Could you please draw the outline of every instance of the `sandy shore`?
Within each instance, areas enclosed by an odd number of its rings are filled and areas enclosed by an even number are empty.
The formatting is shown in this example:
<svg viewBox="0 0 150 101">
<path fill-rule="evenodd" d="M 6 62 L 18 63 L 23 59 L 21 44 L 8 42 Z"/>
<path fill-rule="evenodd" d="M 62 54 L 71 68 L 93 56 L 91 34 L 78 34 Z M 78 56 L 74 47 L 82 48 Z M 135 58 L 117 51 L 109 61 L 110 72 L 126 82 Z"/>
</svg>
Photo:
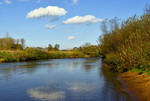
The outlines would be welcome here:
<svg viewBox="0 0 150 101">
<path fill-rule="evenodd" d="M 131 95 L 135 101 L 150 101 L 150 76 L 143 74 L 139 75 L 138 73 L 128 72 L 120 74 L 119 79 L 124 84 L 125 88 L 124 90 L 128 91 Z"/>
</svg>

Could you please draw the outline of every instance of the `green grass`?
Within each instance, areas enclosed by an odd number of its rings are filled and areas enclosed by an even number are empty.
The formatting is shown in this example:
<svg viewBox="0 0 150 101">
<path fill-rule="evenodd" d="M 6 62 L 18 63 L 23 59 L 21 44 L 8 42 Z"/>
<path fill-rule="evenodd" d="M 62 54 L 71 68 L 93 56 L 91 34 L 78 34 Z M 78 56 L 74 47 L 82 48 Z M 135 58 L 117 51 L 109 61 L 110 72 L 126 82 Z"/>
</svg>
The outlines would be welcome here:
<svg viewBox="0 0 150 101">
<path fill-rule="evenodd" d="M 150 69 L 144 69 L 146 70 L 135 68 L 131 68 L 133 69 L 129 70 L 129 72 L 136 72 L 140 75 L 146 73 L 144 74 L 150 75 Z"/>
<path fill-rule="evenodd" d="M 16 62 L 27 61 L 38 60 L 51 59 L 55 59 L 70 58 L 81 58 L 94 57 L 99 57 L 99 53 L 97 56 L 96 55 L 92 56 L 94 55 L 89 55 L 85 54 L 81 51 L 44 51 L 33 48 L 27 48 L 27 49 L 20 51 L 22 50 L 16 51 L 18 50 L 12 50 L 14 51 L 10 50 L 0 51 L 0 60 L 1 64 L 3 62 Z"/>
</svg>

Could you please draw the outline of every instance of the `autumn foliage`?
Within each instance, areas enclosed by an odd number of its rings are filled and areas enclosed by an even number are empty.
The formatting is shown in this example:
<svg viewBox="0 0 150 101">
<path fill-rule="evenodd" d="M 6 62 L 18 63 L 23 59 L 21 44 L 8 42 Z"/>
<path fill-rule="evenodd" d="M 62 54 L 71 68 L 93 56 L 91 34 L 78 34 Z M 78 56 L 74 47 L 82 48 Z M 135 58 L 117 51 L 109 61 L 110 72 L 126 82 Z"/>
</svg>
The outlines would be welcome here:
<svg viewBox="0 0 150 101">
<path fill-rule="evenodd" d="M 136 68 L 142 69 L 148 71 L 150 68 L 150 14 L 148 13 L 146 13 L 139 17 L 135 15 L 135 16 L 129 18 L 125 21 L 122 21 L 120 24 L 120 20 L 117 18 L 116 17 L 110 21 L 106 20 L 103 22 L 102 23 L 101 27 L 104 34 L 103 35 L 99 37 L 100 46 L 101 50 L 101 54 L 105 57 L 104 61 L 108 64 L 114 65 L 110 68 L 116 71 L 125 71 Z"/>
</svg>

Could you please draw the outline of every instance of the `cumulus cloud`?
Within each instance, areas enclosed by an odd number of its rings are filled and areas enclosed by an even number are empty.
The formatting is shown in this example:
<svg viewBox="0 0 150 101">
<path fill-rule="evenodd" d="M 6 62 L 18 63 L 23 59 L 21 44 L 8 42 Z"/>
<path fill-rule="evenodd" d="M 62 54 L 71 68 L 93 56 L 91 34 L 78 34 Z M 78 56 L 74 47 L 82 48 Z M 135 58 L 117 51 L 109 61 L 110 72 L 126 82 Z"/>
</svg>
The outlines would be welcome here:
<svg viewBox="0 0 150 101">
<path fill-rule="evenodd" d="M 57 17 L 55 17 L 50 19 L 51 22 L 54 22 L 60 19 Z"/>
<path fill-rule="evenodd" d="M 70 18 L 65 21 L 63 21 L 63 24 L 85 24 L 83 23 L 87 24 L 92 23 L 102 22 L 103 20 L 104 19 L 99 19 L 92 15 L 87 15 L 85 16 L 77 16 Z"/>
<path fill-rule="evenodd" d="M 66 38 L 69 40 L 71 40 L 75 38 L 75 36 L 70 36 Z"/>
<path fill-rule="evenodd" d="M 28 13 L 26 17 L 29 18 L 39 18 L 46 17 L 59 16 L 65 15 L 67 12 L 64 8 L 62 8 L 55 6 L 49 6 L 45 8 L 41 7 L 38 9 L 33 10 Z"/>
<path fill-rule="evenodd" d="M 48 29 L 52 29 L 56 28 L 56 25 L 46 25 L 45 27 Z"/>
</svg>

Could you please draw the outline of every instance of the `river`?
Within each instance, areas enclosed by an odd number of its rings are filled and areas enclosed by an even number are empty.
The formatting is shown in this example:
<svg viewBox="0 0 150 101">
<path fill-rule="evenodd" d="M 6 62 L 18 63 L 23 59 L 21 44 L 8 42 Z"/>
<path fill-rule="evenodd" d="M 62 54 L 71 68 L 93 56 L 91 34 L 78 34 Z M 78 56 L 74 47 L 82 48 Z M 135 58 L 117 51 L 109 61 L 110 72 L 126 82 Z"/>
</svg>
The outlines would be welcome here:
<svg viewBox="0 0 150 101">
<path fill-rule="evenodd" d="M 117 80 L 117 78 L 118 74 L 114 72 L 110 72 L 110 71 L 103 68 L 103 63 L 101 58 L 77 58 L 75 59 L 55 59 L 39 61 L 26 62 L 12 63 L 0 63 L 0 101 L 132 101 L 128 93 L 122 90 L 123 86 L 120 81 Z"/>
</svg>

